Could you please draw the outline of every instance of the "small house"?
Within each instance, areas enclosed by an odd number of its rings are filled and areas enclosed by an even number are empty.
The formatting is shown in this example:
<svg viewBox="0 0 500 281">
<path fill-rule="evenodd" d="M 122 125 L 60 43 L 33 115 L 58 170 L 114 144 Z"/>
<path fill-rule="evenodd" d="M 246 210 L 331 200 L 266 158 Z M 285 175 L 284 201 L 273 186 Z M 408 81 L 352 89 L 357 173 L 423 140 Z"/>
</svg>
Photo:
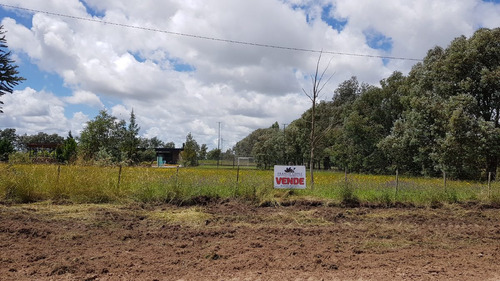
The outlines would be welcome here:
<svg viewBox="0 0 500 281">
<path fill-rule="evenodd" d="M 161 167 L 165 165 L 177 165 L 180 160 L 180 154 L 183 150 L 183 148 L 155 148 L 156 155 L 157 159 L 158 167 Z"/>
</svg>

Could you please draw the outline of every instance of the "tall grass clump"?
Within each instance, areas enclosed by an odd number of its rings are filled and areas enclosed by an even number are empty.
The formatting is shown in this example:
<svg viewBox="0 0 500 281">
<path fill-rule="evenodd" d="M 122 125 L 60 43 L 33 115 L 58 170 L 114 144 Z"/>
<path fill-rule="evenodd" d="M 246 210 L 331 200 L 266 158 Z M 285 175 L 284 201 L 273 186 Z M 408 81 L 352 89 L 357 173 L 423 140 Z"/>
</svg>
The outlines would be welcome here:
<svg viewBox="0 0 500 281">
<path fill-rule="evenodd" d="M 355 193 L 355 189 L 352 183 L 348 182 L 344 182 L 346 183 L 341 184 L 339 193 L 342 204 L 348 207 L 356 207 L 360 205 L 360 200 L 356 194 Z"/>
<path fill-rule="evenodd" d="M 40 189 L 40 181 L 37 181 L 33 175 L 34 173 L 33 169 L 28 169 L 28 166 L 16 167 L 9 165 L 2 165 L 2 169 L 0 179 L 0 184 L 4 199 L 10 201 L 21 203 L 27 203 L 34 202 L 43 198 Z"/>
</svg>

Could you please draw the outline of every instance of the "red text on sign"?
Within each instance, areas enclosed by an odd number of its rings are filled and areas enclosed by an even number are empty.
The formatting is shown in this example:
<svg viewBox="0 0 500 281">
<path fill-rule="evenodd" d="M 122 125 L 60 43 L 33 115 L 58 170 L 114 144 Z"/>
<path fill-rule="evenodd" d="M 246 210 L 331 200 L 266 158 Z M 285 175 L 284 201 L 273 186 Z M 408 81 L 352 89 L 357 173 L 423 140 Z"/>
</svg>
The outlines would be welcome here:
<svg viewBox="0 0 500 281">
<path fill-rule="evenodd" d="M 276 180 L 277 184 L 282 184 L 299 185 L 304 185 L 304 178 L 292 178 L 280 177 L 276 177 Z"/>
</svg>

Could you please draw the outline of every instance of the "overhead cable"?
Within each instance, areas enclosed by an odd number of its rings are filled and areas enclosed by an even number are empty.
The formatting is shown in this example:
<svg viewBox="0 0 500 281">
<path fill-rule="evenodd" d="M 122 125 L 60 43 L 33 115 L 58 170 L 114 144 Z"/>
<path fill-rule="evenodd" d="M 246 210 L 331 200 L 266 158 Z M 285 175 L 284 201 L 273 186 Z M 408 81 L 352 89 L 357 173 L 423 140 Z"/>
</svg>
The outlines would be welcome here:
<svg viewBox="0 0 500 281">
<path fill-rule="evenodd" d="M 250 46 L 268 48 L 302 52 L 319 53 L 347 56 L 364 57 L 384 59 L 395 60 L 418 61 L 422 61 L 422 59 L 403 57 L 386 56 L 354 53 L 350 53 L 324 50 L 318 50 L 303 48 L 284 46 L 260 43 L 227 39 L 178 32 L 146 27 L 113 22 L 92 18 L 88 18 L 52 12 L 9 5 L 0 3 L 0 6 L 15 9 L 22 10 L 34 13 L 41 13 L 49 15 L 85 21 L 117 26 L 120 27 L 156 32 L 185 37 L 229 43 Z"/>
</svg>

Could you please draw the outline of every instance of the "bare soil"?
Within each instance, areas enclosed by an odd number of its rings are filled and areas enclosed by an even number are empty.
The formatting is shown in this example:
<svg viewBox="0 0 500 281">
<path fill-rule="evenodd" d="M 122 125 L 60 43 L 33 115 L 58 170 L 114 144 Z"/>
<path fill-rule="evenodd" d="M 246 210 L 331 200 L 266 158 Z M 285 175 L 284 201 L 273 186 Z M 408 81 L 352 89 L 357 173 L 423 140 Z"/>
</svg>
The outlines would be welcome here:
<svg viewBox="0 0 500 281">
<path fill-rule="evenodd" d="M 409 207 L 397 208 L 345 208 L 298 201 L 290 206 L 259 207 L 234 201 L 227 201 L 195 206 L 180 207 L 169 205 L 58 205 L 46 203 L 19 205 L 0 204 L 0 280 L 7 280 L 500 280 L 500 210 L 483 208 L 476 205 L 449 205 L 434 209 Z"/>
</svg>

